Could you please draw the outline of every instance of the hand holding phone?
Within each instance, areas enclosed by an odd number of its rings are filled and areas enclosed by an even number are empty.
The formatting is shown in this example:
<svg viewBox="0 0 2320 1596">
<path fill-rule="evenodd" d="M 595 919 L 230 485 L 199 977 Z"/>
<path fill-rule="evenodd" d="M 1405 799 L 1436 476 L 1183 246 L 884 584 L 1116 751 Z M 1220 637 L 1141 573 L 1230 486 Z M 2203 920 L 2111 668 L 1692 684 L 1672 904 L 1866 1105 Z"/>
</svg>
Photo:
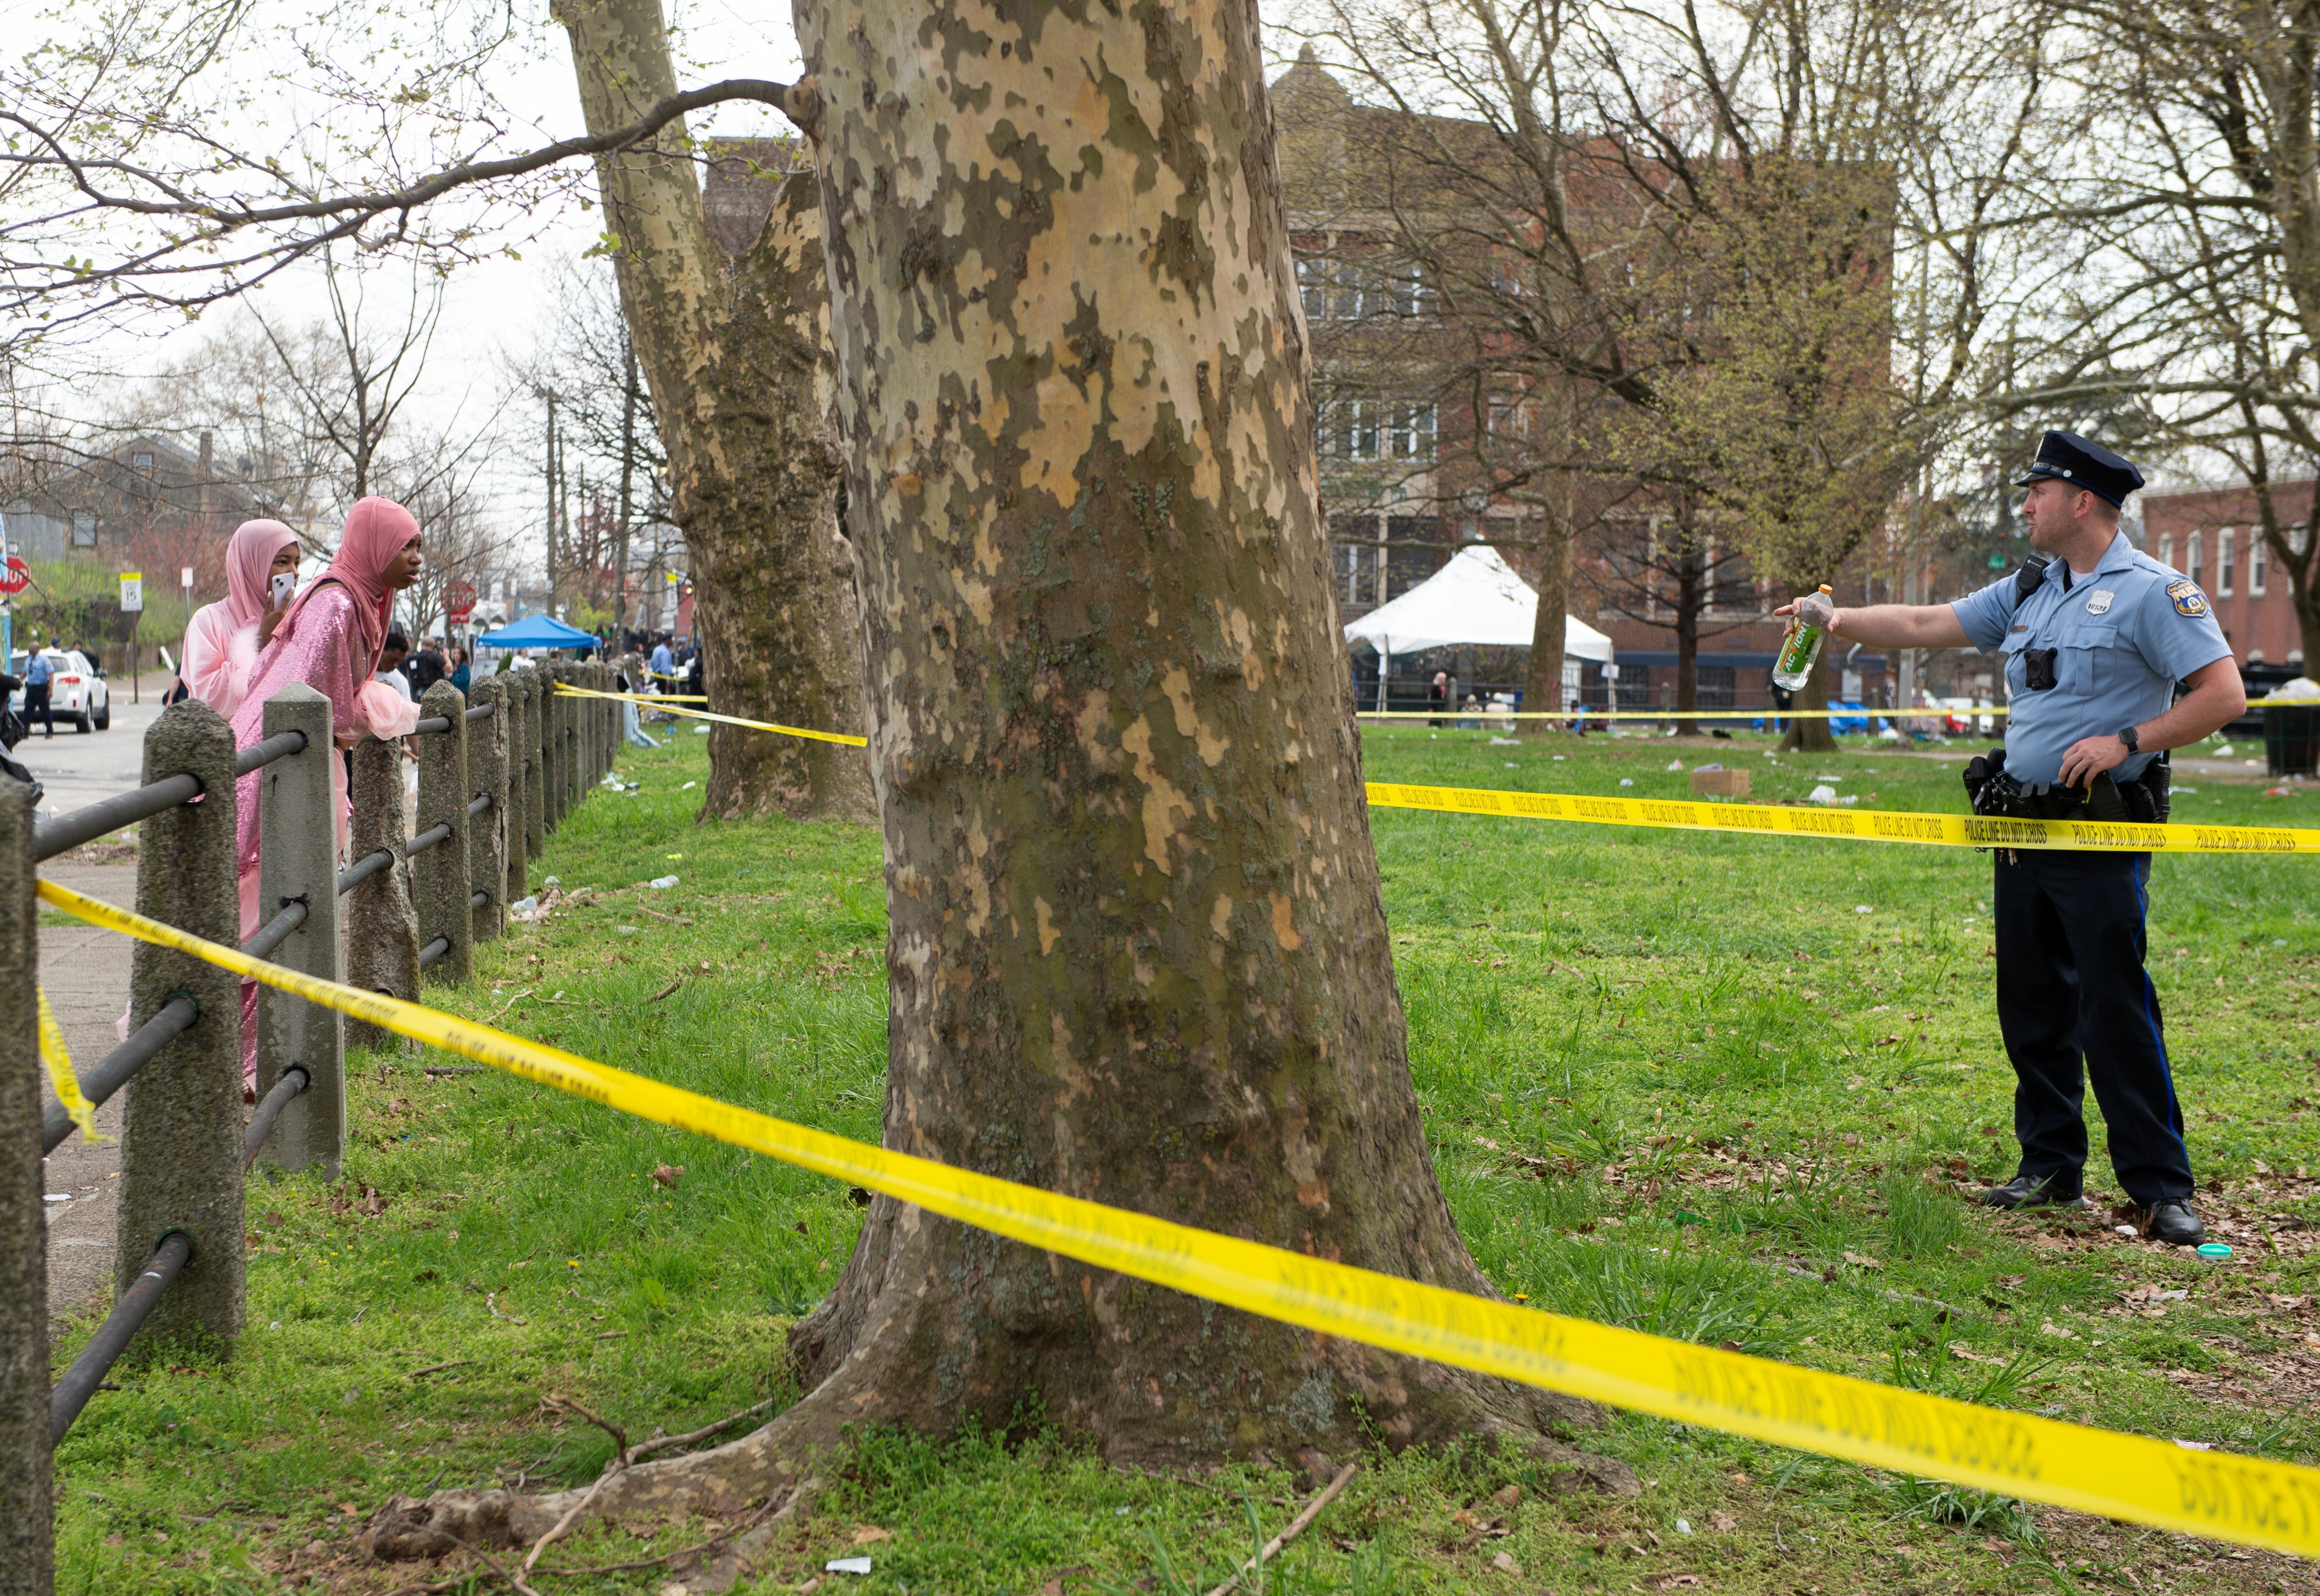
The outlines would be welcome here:
<svg viewBox="0 0 2320 1596">
<path fill-rule="evenodd" d="M 295 593 L 297 583 L 295 573 L 281 573 L 273 575 L 270 580 L 272 608 L 281 609 L 286 606 Z"/>
</svg>

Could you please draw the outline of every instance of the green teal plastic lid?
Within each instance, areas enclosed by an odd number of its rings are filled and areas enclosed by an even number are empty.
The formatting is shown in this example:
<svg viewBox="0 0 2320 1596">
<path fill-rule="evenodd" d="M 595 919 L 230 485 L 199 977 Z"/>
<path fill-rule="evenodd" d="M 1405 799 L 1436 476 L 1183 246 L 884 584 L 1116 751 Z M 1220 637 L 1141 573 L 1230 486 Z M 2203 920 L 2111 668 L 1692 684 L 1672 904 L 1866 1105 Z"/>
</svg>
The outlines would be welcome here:
<svg viewBox="0 0 2320 1596">
<path fill-rule="evenodd" d="M 2230 1258 L 2233 1249 L 2229 1245 L 2216 1242 L 2207 1242 L 2200 1245 L 2197 1249 L 2198 1255 L 2203 1258 L 2217 1260 Z"/>
</svg>

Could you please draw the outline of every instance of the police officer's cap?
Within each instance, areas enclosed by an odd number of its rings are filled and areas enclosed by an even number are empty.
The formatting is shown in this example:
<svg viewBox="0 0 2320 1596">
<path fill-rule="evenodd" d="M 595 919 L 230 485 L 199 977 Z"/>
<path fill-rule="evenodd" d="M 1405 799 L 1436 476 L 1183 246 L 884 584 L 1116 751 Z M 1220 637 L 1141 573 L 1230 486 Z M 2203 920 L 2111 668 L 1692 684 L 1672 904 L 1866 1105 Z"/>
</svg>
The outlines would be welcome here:
<svg viewBox="0 0 2320 1596">
<path fill-rule="evenodd" d="M 2025 485 L 2041 478 L 2053 478 L 2089 491 L 2116 506 L 2123 506 L 2125 496 L 2144 486 L 2144 477 L 2133 464 L 2113 452 L 2077 434 L 2050 430 L 2044 435 L 2035 462 L 2015 485 Z"/>
</svg>

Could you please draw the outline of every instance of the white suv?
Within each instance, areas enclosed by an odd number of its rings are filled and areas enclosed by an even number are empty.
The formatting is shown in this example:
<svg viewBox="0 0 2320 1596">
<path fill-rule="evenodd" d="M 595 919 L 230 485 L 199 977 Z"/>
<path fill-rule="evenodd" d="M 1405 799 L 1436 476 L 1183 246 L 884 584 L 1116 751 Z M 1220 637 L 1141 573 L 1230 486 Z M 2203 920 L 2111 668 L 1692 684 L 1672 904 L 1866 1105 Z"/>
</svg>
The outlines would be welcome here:
<svg viewBox="0 0 2320 1596">
<path fill-rule="evenodd" d="M 80 733 L 108 729 L 110 721 L 108 682 L 79 651 L 50 648 L 41 651 L 50 664 L 50 706 L 54 717 L 70 721 Z M 10 673 L 22 681 L 29 658 L 21 652 L 11 654 Z M 11 697 L 10 707 L 21 717 L 24 710 L 25 692 L 20 686 Z"/>
</svg>

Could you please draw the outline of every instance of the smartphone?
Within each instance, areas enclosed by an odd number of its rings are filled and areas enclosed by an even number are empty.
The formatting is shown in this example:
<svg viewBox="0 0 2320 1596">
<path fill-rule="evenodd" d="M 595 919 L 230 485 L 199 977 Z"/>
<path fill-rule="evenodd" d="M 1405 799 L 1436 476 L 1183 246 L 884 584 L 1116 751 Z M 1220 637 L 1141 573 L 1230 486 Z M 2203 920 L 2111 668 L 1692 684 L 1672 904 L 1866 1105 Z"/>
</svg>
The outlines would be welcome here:
<svg viewBox="0 0 2320 1596">
<path fill-rule="evenodd" d="M 288 603 L 296 588 L 297 579 L 295 573 L 282 573 L 272 575 L 270 583 L 274 608 L 280 609 Z"/>
</svg>

